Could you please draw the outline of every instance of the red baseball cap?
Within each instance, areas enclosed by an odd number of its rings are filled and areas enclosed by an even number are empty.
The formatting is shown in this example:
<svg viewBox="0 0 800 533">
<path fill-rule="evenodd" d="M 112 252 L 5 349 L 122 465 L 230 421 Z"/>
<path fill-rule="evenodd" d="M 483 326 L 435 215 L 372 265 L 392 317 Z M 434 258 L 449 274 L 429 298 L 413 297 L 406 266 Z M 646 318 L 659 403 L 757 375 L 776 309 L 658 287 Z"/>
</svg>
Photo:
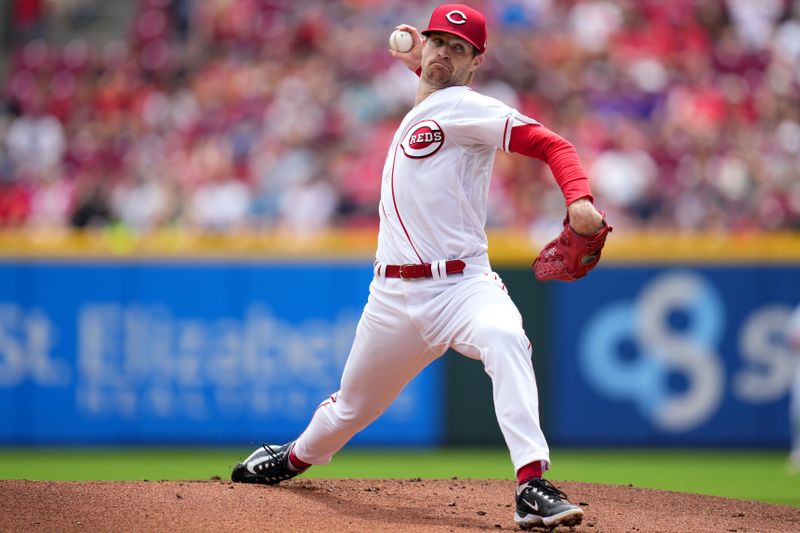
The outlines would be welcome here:
<svg viewBox="0 0 800 533">
<path fill-rule="evenodd" d="M 464 4 L 447 4 L 437 7 L 432 13 L 428 28 L 421 33 L 426 36 L 431 32 L 437 31 L 449 33 L 465 39 L 482 53 L 485 51 L 487 43 L 487 34 L 485 17 L 482 13 Z"/>
</svg>

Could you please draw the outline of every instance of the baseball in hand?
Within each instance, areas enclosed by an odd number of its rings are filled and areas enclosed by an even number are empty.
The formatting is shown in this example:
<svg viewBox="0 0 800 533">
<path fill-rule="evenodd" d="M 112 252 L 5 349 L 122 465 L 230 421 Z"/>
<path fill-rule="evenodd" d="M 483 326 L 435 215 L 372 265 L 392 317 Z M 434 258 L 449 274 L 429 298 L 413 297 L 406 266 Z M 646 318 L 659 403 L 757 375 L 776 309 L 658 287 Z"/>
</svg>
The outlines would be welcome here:
<svg viewBox="0 0 800 533">
<path fill-rule="evenodd" d="M 413 47 L 414 42 L 411 33 L 403 30 L 396 30 L 390 35 L 389 42 L 390 48 L 395 51 L 401 53 L 409 52 Z"/>
</svg>

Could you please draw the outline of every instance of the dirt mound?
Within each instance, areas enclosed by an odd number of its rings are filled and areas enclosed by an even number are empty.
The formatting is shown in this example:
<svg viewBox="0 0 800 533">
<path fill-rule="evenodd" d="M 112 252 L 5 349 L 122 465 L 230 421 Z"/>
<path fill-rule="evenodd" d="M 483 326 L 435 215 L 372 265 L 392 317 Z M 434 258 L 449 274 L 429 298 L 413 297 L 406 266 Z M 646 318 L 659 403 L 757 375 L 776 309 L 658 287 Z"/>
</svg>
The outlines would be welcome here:
<svg viewBox="0 0 800 533">
<path fill-rule="evenodd" d="M 300 478 L 275 487 L 233 484 L 222 480 L 200 481 L 80 482 L 0 481 L 0 531 L 126 532 L 255 531 L 361 532 L 390 531 L 436 532 L 513 531 L 513 481 L 488 480 L 329 480 Z M 575 532 L 800 532 L 800 508 L 623 486 L 562 482 L 557 485 L 584 507 L 587 516 Z"/>
</svg>

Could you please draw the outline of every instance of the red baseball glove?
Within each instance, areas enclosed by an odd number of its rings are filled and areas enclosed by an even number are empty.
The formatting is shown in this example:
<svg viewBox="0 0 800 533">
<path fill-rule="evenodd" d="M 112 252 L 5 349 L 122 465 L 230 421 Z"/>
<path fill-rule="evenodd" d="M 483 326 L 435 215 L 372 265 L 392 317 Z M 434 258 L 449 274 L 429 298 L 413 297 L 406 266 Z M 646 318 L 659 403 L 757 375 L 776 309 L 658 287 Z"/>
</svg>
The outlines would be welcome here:
<svg viewBox="0 0 800 533">
<path fill-rule="evenodd" d="M 583 277 L 598 264 L 606 238 L 613 228 L 604 221 L 604 226 L 594 235 L 587 236 L 576 233 L 565 218 L 564 228 L 557 238 L 553 240 L 544 247 L 532 264 L 532 269 L 537 279 L 541 281 L 553 280 L 572 281 Z"/>
</svg>

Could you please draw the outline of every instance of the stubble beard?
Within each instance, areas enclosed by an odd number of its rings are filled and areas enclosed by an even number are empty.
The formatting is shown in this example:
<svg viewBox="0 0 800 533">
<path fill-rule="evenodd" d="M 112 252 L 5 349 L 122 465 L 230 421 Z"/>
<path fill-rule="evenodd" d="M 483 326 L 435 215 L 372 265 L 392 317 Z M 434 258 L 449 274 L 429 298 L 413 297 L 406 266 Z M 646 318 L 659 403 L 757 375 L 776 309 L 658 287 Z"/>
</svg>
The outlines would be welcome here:
<svg viewBox="0 0 800 533">
<path fill-rule="evenodd" d="M 435 67 L 431 70 L 430 65 L 424 75 L 427 82 L 438 89 L 454 86 L 466 84 L 466 77 L 462 76 L 457 72 L 447 70 L 443 67 Z"/>
</svg>

